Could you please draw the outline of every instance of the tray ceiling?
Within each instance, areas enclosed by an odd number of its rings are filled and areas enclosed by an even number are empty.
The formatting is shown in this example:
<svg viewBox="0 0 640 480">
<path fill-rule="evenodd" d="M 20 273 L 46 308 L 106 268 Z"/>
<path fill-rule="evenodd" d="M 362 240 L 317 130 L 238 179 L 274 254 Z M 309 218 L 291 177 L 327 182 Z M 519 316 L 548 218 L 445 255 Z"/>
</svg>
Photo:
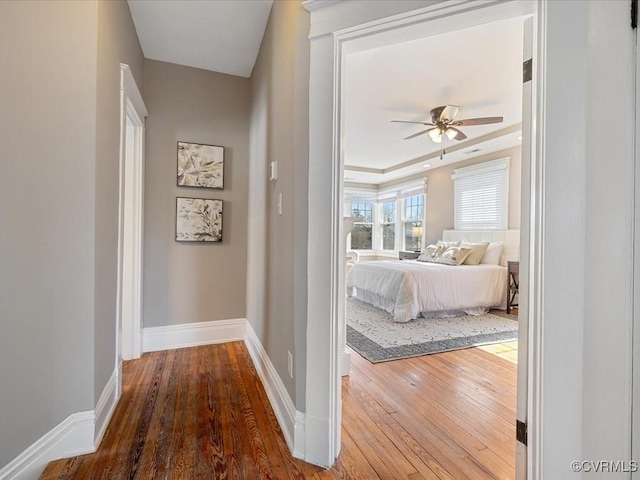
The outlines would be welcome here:
<svg viewBox="0 0 640 480">
<path fill-rule="evenodd" d="M 470 152 L 481 155 L 520 144 L 522 63 L 523 41 L 522 19 L 510 19 L 453 32 L 389 45 L 349 54 L 346 60 L 344 94 L 345 104 L 344 143 L 345 177 L 353 181 L 380 183 L 423 171 L 425 162 L 432 168 L 470 158 Z M 430 121 L 429 111 L 435 107 L 448 104 L 460 106 L 457 119 L 491 116 L 504 116 L 504 123 L 490 125 L 459 127 L 469 138 L 463 142 L 449 141 L 450 153 L 439 159 L 442 144 L 435 144 L 426 134 L 406 141 L 402 138 L 428 128 L 417 125 L 390 123 L 391 120 Z"/>
</svg>

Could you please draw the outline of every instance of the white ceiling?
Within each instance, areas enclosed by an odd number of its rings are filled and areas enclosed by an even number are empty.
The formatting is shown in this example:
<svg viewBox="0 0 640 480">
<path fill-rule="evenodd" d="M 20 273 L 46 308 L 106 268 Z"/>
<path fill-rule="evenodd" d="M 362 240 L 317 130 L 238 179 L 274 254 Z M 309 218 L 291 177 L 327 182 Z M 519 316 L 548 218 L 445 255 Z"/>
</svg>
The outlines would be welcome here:
<svg viewBox="0 0 640 480">
<path fill-rule="evenodd" d="M 145 58 L 167 62 L 250 78 L 262 40 L 273 0 L 128 0 L 130 9 Z"/>
<path fill-rule="evenodd" d="M 378 184 L 425 171 L 425 163 L 432 168 L 474 157 L 465 152 L 480 149 L 475 155 L 481 155 L 520 144 L 522 61 L 522 19 L 512 19 L 349 54 L 346 61 L 344 98 L 345 102 L 344 146 L 345 178 L 351 181 Z M 504 123 L 460 128 L 469 138 L 461 142 L 451 141 L 447 145 L 451 150 L 441 162 L 438 155 L 443 145 L 432 142 L 427 134 L 408 140 L 402 139 L 427 128 L 417 125 L 390 123 L 391 120 L 430 121 L 429 111 L 435 107 L 448 104 L 460 106 L 456 119 L 490 116 L 504 116 Z"/>
</svg>

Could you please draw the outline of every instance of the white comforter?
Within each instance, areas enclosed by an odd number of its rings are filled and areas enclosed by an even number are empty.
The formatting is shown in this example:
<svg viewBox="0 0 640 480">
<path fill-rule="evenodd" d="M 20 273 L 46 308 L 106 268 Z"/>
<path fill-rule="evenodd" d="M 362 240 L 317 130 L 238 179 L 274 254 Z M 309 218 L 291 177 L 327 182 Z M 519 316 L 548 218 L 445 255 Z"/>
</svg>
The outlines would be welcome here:
<svg viewBox="0 0 640 480">
<path fill-rule="evenodd" d="M 472 265 L 451 266 L 413 261 L 375 261 L 356 263 L 347 276 L 348 294 L 360 300 L 385 310 L 394 316 L 396 322 L 405 322 L 417 318 L 420 313 L 424 316 L 444 315 L 462 312 L 474 315 L 482 314 L 490 308 L 504 308 L 506 304 L 507 274 L 506 268 L 495 265 Z"/>
</svg>

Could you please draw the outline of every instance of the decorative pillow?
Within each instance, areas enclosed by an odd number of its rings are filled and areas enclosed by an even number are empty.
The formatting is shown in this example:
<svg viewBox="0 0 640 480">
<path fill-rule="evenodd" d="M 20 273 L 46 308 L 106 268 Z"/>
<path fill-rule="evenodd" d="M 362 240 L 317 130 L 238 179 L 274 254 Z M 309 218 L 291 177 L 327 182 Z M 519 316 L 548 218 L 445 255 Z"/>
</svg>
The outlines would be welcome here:
<svg viewBox="0 0 640 480">
<path fill-rule="evenodd" d="M 452 247 L 456 247 L 460 246 L 461 241 L 456 242 L 454 241 L 446 242 L 438 239 L 437 244 L 439 246 Z"/>
<path fill-rule="evenodd" d="M 426 247 L 417 259 L 418 261 L 425 262 L 435 263 L 438 256 L 445 251 L 447 247 L 443 246 L 433 245 L 433 244 Z"/>
<path fill-rule="evenodd" d="M 502 241 L 498 242 L 494 242 L 490 243 L 480 263 L 483 264 L 499 265 L 501 256 L 504 248 L 504 245 Z"/>
<path fill-rule="evenodd" d="M 481 261 L 489 245 L 489 242 L 470 243 L 465 241 L 461 241 L 460 247 L 467 248 L 471 248 L 471 251 L 464 261 L 464 265 L 478 265 Z"/>
<path fill-rule="evenodd" d="M 472 249 L 470 248 L 456 247 L 448 247 L 444 252 L 437 257 L 436 263 L 438 263 L 455 266 L 461 265 L 470 253 L 471 253 Z"/>
</svg>

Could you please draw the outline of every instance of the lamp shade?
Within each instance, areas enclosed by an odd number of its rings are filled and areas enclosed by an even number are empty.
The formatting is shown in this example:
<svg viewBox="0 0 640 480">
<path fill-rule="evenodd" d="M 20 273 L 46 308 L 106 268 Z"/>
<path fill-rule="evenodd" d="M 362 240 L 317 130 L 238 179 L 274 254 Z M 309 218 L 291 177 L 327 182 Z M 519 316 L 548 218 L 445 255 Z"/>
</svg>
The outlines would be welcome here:
<svg viewBox="0 0 640 480">
<path fill-rule="evenodd" d="M 421 226 L 413 226 L 412 231 L 413 236 L 417 237 L 421 237 L 423 232 L 423 227 Z"/>
<path fill-rule="evenodd" d="M 442 139 L 442 132 L 440 128 L 434 128 L 429 131 L 429 135 L 432 140 L 436 143 L 440 143 Z"/>
</svg>

